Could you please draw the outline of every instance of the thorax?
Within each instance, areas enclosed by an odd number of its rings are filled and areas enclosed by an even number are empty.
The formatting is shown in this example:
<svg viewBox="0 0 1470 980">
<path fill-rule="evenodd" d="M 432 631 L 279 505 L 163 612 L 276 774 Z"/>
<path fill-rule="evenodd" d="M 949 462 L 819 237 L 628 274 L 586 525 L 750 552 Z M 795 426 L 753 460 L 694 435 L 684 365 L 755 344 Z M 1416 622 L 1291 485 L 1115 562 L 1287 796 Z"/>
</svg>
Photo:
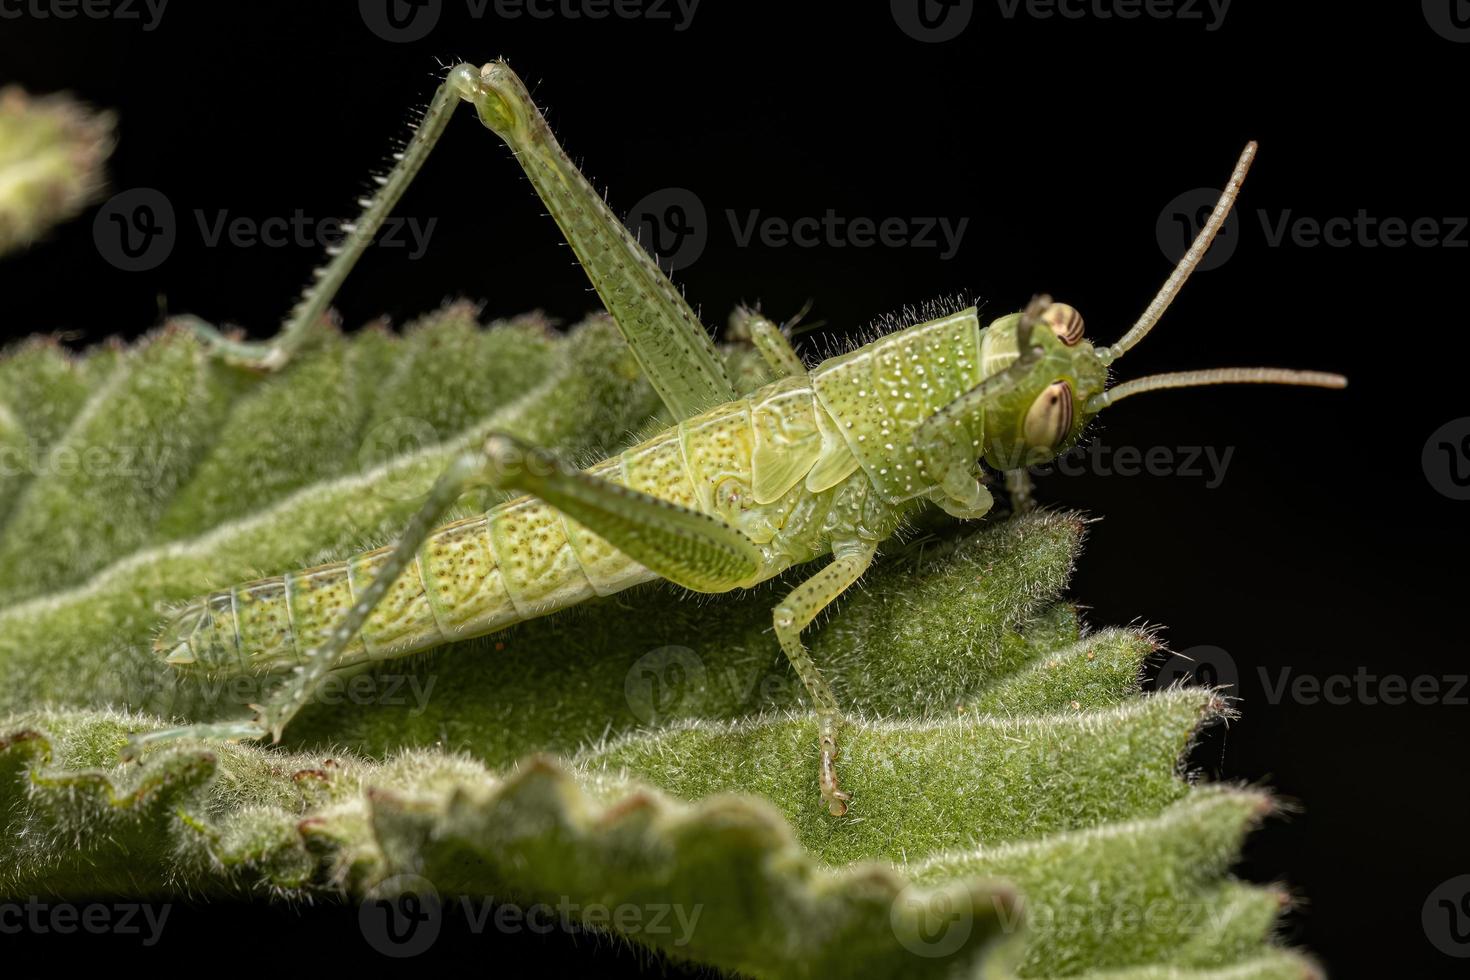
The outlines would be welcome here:
<svg viewBox="0 0 1470 980">
<path fill-rule="evenodd" d="M 974 307 L 892 333 L 849 353 L 824 361 L 809 373 L 818 402 L 879 494 L 893 505 L 929 495 L 936 487 L 927 477 L 914 440 L 917 428 L 930 416 L 973 386 L 984 376 L 981 331 Z"/>
<path fill-rule="evenodd" d="M 591 469 L 594 474 L 710 515 L 736 527 L 761 547 L 767 558 L 756 582 L 830 551 L 833 542 L 880 539 L 892 533 L 898 521 L 897 509 L 878 493 L 814 389 L 809 375 L 781 379 L 687 420 Z"/>
</svg>

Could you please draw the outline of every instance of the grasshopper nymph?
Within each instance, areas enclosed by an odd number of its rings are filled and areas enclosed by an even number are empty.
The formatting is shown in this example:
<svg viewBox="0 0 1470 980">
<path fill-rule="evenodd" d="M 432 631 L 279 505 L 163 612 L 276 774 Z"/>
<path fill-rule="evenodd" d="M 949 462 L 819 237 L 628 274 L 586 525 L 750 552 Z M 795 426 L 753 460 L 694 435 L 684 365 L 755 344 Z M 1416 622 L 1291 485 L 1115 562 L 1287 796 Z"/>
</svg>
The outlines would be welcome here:
<svg viewBox="0 0 1470 980">
<path fill-rule="evenodd" d="M 367 200 L 350 244 L 334 254 L 279 336 L 261 345 L 210 335 L 223 356 L 269 369 L 285 363 L 331 299 L 463 100 L 510 146 L 665 404 L 681 422 L 584 471 L 499 433 L 453 461 L 393 547 L 201 596 L 176 613 L 157 637 L 156 649 L 179 668 L 227 671 L 295 669 L 278 696 L 249 719 L 139 734 L 128 750 L 185 736 L 232 739 L 277 738 L 331 669 L 481 635 L 658 577 L 702 593 L 752 587 L 792 567 L 830 554 L 832 560 L 793 590 L 774 610 L 774 631 L 820 718 L 820 795 L 833 815 L 845 814 L 850 798 L 836 776 L 841 707 L 799 638 L 802 630 L 865 572 L 880 545 L 913 509 L 932 502 L 960 519 L 981 518 L 993 505 L 982 463 L 1024 485 L 1024 469 L 1071 448 L 1095 414 L 1130 395 L 1170 387 L 1247 382 L 1343 387 L 1340 375 L 1264 368 L 1232 368 L 1158 375 L 1107 387 L 1108 368 L 1151 330 L 1212 242 L 1234 201 L 1257 147 L 1247 145 L 1209 220 L 1141 318 L 1113 345 L 1093 346 L 1078 310 L 1043 296 L 983 327 L 973 307 L 895 331 L 857 349 L 807 368 L 779 327 L 745 311 L 742 326 L 779 379 L 744 395 L 735 391 L 709 334 L 680 294 L 565 155 L 518 77 L 500 61 L 452 69 L 377 195 Z M 525 493 L 478 516 L 437 527 L 442 515 L 468 486 L 478 483 Z"/>
</svg>

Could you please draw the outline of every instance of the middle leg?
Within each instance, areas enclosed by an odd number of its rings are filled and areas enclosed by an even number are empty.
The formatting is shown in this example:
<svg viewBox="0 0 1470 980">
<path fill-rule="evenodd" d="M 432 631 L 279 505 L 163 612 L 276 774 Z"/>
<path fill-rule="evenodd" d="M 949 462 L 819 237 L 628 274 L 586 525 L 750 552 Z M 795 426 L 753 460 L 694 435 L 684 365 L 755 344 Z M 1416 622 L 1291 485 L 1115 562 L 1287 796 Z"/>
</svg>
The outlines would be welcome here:
<svg viewBox="0 0 1470 980">
<path fill-rule="evenodd" d="M 731 334 L 734 339 L 748 339 L 778 378 L 805 375 L 808 369 L 795 350 L 783 329 L 758 312 L 741 307 L 731 319 Z"/>
<path fill-rule="evenodd" d="M 824 609 L 860 578 L 870 565 L 876 551 L 871 544 L 834 545 L 834 561 L 794 589 L 774 611 L 774 625 L 779 642 L 813 701 L 819 722 L 820 772 L 820 793 L 832 816 L 842 816 L 846 811 L 850 794 L 840 789 L 836 772 L 836 760 L 838 756 L 837 731 L 841 721 L 841 713 L 830 687 L 801 641 L 800 632 Z"/>
<path fill-rule="evenodd" d="M 1012 511 L 1017 514 L 1027 513 L 1035 508 L 1034 484 L 1028 470 L 1024 468 L 1019 468 L 1004 471 L 1005 484 L 1011 501 Z"/>
</svg>

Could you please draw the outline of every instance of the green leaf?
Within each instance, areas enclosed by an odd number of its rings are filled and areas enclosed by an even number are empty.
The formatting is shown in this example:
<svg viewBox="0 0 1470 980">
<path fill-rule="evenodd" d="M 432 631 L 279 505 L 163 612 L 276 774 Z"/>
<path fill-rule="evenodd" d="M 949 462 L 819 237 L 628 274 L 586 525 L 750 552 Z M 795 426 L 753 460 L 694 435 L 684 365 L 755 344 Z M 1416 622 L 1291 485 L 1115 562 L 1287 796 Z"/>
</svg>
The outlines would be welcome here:
<svg viewBox="0 0 1470 980">
<path fill-rule="evenodd" d="M 1273 944 L 1284 894 L 1229 877 L 1246 832 L 1272 808 L 1260 791 L 1192 786 L 1184 763 L 1197 732 L 1231 712 L 1219 693 L 1187 687 L 1144 697 L 1138 681 L 1159 644 L 1150 632 L 1088 628 L 1064 593 L 1086 529 L 1081 516 L 1043 511 L 965 526 L 928 514 L 887 546 L 876 568 L 805 636 L 847 710 L 839 769 L 854 798 L 848 817 L 832 819 L 816 796 L 816 720 L 771 633 L 772 606 L 809 568 L 747 592 L 701 598 L 655 583 L 497 634 L 335 675 L 276 747 L 186 744 L 123 766 L 117 756 L 127 734 L 177 721 L 238 717 L 282 678 L 180 678 L 150 648 L 166 606 L 214 588 L 335 558 L 391 540 L 451 454 L 498 428 L 586 461 L 615 450 L 652 424 L 659 406 L 626 347 L 604 318 L 559 333 L 534 316 L 483 327 L 458 303 L 397 334 L 378 327 L 344 335 L 323 327 L 285 371 L 261 376 L 219 364 L 182 328 L 76 357 L 42 340 L 0 356 L 0 448 L 21 446 L 28 464 L 0 480 L 0 894 L 198 895 L 361 902 L 401 887 L 435 890 L 441 899 L 568 905 L 567 920 L 614 932 L 670 956 L 752 976 L 891 976 L 1304 977 L 1315 967 Z M 598 916 L 618 906 L 686 916 L 664 932 Z M 60 459 L 106 460 L 126 446 L 157 464 L 141 470 L 102 464 L 67 473 Z M 726 352 L 747 387 L 765 377 L 757 356 L 740 347 Z M 467 513 L 494 500 L 477 493 L 460 502 Z"/>
<path fill-rule="evenodd" d="M 916 882 L 935 882 L 969 876 L 999 878 L 1014 882 L 1024 896 L 1022 907 L 1028 926 L 1023 970 L 1030 975 L 1062 975 L 1147 960 L 1194 965 L 1220 965 L 1261 947 L 1281 907 L 1277 893 L 1222 881 L 1239 852 L 1246 833 L 1273 808 L 1268 796 L 1255 791 L 1206 788 L 1195 790 L 1152 817 L 1103 825 L 996 846 L 951 851 L 929 857 L 907 869 Z"/>
<path fill-rule="evenodd" d="M 162 753 L 141 767 L 119 767 L 112 762 L 128 731 L 155 721 L 106 713 L 45 714 L 12 721 L 21 726 L 0 741 L 0 812 L 10 814 L 0 889 L 9 894 L 95 890 L 154 896 L 182 888 L 205 894 L 229 894 L 261 879 L 288 895 L 314 893 L 339 880 L 352 895 L 377 895 L 403 878 L 429 882 L 440 897 L 496 895 L 568 909 L 573 921 L 602 926 L 595 909 L 634 908 L 649 927 L 657 914 L 669 924 L 629 934 L 677 958 L 698 960 L 755 975 L 817 977 L 859 960 L 874 978 L 975 975 L 991 961 L 1014 913 L 1015 894 L 1003 885 L 964 884 L 914 890 L 893 870 L 873 864 L 826 871 L 803 853 L 778 815 L 760 800 L 718 796 L 689 806 L 632 786 L 604 801 L 589 797 L 566 769 L 537 757 L 502 779 L 465 759 L 422 751 L 373 762 L 338 753 L 332 759 L 230 746 Z M 949 941 L 936 941 L 930 918 L 939 907 L 960 922 Z"/>
<path fill-rule="evenodd" d="M 842 731 L 843 771 L 856 796 L 850 821 L 831 821 L 812 789 L 812 747 L 819 743 L 816 719 L 790 715 L 731 723 L 694 722 L 628 738 L 578 757 L 581 764 L 607 771 L 625 769 L 681 797 L 693 799 L 720 792 L 752 791 L 774 802 L 792 820 L 804 844 L 831 863 L 862 858 L 904 859 L 906 855 L 956 847 L 970 840 L 1002 840 L 1070 830 L 1156 812 L 1186 792 L 1176 775 L 1178 760 L 1199 726 L 1220 716 L 1223 706 L 1214 694 L 1199 689 L 1160 695 L 1104 712 L 1004 719 L 966 717 L 941 721 L 850 722 Z"/>
<path fill-rule="evenodd" d="M 0 603 L 13 603 L 75 582 L 144 544 L 170 498 L 180 489 L 222 422 L 238 381 L 209 361 L 192 332 L 167 328 L 128 353 L 47 454 L 47 464 L 20 497 L 0 539 Z"/>
</svg>

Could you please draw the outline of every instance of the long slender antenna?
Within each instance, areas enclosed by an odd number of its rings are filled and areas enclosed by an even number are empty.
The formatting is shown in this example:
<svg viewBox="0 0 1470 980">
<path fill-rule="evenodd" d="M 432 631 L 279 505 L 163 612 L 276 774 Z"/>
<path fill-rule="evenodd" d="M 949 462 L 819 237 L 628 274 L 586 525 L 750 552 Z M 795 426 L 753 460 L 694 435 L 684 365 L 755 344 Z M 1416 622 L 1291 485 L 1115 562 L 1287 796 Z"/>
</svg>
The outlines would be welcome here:
<svg viewBox="0 0 1470 980">
<path fill-rule="evenodd" d="M 1140 317 L 1118 342 L 1110 347 L 1099 349 L 1098 354 L 1104 364 L 1109 364 L 1138 343 L 1157 323 L 1204 256 L 1231 211 L 1241 186 L 1255 156 L 1258 146 L 1254 140 L 1245 147 L 1210 216 L 1163 286 Z"/>
<path fill-rule="evenodd" d="M 1090 398 L 1086 407 L 1087 413 L 1095 413 L 1118 401 L 1147 391 L 1221 384 L 1254 383 L 1322 387 L 1339 389 L 1346 387 L 1348 382 L 1344 376 L 1328 372 L 1300 371 L 1277 368 L 1219 368 L 1152 375 L 1123 383 Z"/>
</svg>

